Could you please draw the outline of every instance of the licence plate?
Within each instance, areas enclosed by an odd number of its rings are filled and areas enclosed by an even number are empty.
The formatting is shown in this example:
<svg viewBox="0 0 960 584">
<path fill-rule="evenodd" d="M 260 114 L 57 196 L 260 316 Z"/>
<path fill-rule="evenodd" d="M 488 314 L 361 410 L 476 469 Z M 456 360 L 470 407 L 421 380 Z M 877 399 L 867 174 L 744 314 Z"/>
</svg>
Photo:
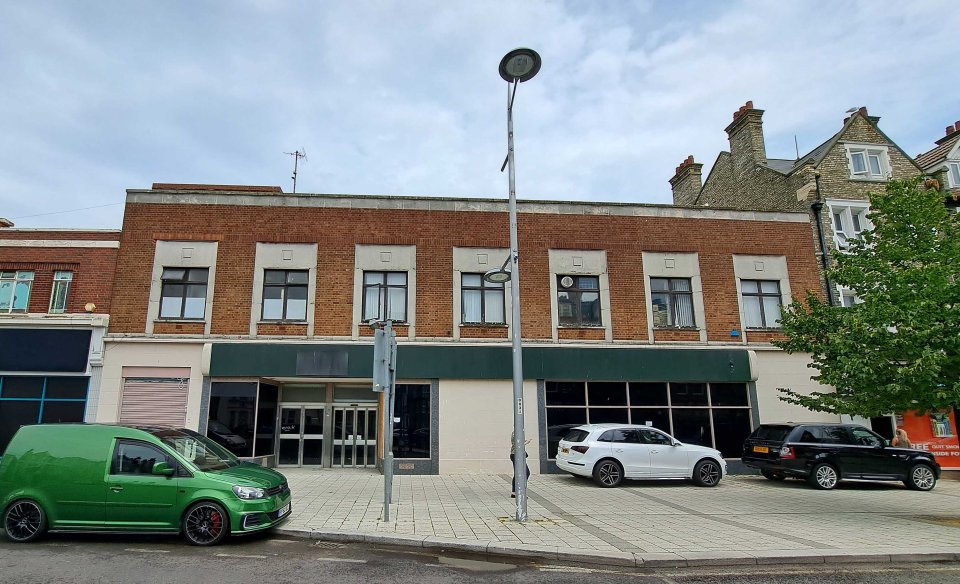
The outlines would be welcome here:
<svg viewBox="0 0 960 584">
<path fill-rule="evenodd" d="M 561 452 L 564 454 L 568 454 L 569 452 L 569 448 L 568 448 L 564 447 L 566 448 L 561 448 Z"/>
<path fill-rule="evenodd" d="M 278 511 L 277 517 L 278 519 L 282 517 L 283 517 L 290 512 L 291 508 L 291 504 L 289 503 L 288 503 Z"/>
<path fill-rule="evenodd" d="M 753 451 L 757 453 L 769 453 L 769 448 L 765 446 L 753 446 Z"/>
</svg>

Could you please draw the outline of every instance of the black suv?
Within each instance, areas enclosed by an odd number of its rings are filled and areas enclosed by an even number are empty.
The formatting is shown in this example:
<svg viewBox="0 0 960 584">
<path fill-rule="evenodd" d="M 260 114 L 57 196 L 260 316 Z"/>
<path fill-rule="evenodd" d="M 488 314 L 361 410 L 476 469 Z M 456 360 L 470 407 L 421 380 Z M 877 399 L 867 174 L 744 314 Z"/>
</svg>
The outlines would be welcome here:
<svg viewBox="0 0 960 584">
<path fill-rule="evenodd" d="M 788 476 L 807 479 L 812 486 L 822 489 L 833 489 L 841 479 L 851 479 L 901 481 L 909 488 L 926 491 L 933 489 L 940 475 L 940 468 L 931 453 L 912 449 L 892 447 L 886 440 L 870 430 L 858 425 L 811 423 L 762 424 L 745 440 L 742 458 L 743 464 L 760 470 L 763 476 L 771 480 L 782 480 Z"/>
</svg>

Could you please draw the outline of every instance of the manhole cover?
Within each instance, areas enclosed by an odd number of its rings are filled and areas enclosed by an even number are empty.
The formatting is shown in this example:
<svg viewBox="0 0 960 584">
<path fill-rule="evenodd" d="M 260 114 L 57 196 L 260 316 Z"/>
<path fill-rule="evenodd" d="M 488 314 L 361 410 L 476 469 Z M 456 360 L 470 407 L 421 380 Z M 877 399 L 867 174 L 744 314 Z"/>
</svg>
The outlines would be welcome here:
<svg viewBox="0 0 960 584">
<path fill-rule="evenodd" d="M 334 542 L 318 541 L 312 545 L 316 547 L 324 549 L 338 549 L 344 547 L 343 544 L 338 543 Z"/>
</svg>

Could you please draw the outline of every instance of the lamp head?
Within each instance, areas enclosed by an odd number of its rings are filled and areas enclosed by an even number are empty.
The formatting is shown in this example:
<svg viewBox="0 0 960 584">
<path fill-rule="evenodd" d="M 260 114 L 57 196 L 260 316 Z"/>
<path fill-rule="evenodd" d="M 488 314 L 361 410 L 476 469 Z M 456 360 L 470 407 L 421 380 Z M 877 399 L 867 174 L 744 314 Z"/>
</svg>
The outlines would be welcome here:
<svg viewBox="0 0 960 584">
<path fill-rule="evenodd" d="M 494 268 L 484 273 L 483 279 L 488 282 L 501 284 L 510 281 L 512 277 L 511 272 L 502 268 Z"/>
<path fill-rule="evenodd" d="M 541 66 L 541 58 L 537 52 L 528 48 L 517 48 L 506 54 L 501 61 L 499 67 L 500 76 L 506 81 L 510 83 L 515 81 L 519 83 L 526 81 L 534 77 L 538 72 Z"/>
</svg>

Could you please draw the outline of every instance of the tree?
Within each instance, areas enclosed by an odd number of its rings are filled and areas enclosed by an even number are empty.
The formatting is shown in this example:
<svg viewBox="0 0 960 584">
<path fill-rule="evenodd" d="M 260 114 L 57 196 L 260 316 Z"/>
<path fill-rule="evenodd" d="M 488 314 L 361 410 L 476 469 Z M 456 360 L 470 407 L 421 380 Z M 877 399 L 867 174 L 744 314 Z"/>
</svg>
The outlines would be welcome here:
<svg viewBox="0 0 960 584">
<path fill-rule="evenodd" d="M 835 388 L 835 392 L 816 392 L 806 395 L 781 387 L 781 400 L 819 411 L 868 417 L 914 410 L 920 412 L 947 408 L 960 404 L 960 218 L 946 209 L 942 193 L 922 187 L 921 180 L 889 180 L 884 193 L 870 193 L 872 230 L 865 231 L 860 238 L 852 241 L 847 253 L 834 253 L 835 266 L 827 273 L 831 282 L 851 288 L 862 302 L 851 307 L 831 306 L 809 291 L 805 302 L 795 301 L 784 310 L 781 322 L 787 339 L 773 343 L 791 353 L 810 353 L 816 374 L 812 379 Z"/>
</svg>

